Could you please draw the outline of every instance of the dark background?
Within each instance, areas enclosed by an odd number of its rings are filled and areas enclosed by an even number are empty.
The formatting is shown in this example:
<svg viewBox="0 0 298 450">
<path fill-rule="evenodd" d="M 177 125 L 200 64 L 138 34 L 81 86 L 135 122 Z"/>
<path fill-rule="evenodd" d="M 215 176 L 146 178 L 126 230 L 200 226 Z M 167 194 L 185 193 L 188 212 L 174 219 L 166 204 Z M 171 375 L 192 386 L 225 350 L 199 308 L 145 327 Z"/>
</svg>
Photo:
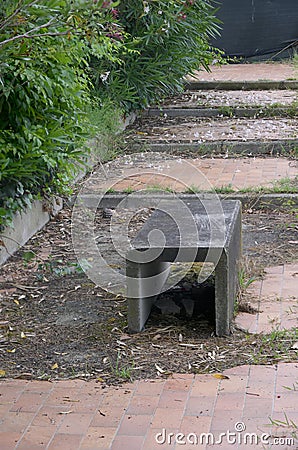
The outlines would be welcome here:
<svg viewBox="0 0 298 450">
<path fill-rule="evenodd" d="M 216 15 L 222 22 L 221 37 L 212 41 L 213 45 L 223 50 L 226 55 L 259 60 L 271 58 L 276 59 L 288 57 L 293 55 L 294 47 L 297 49 L 298 33 L 298 0 L 224 0 L 216 2 L 219 8 Z M 288 49 L 285 48 L 290 45 Z"/>
</svg>

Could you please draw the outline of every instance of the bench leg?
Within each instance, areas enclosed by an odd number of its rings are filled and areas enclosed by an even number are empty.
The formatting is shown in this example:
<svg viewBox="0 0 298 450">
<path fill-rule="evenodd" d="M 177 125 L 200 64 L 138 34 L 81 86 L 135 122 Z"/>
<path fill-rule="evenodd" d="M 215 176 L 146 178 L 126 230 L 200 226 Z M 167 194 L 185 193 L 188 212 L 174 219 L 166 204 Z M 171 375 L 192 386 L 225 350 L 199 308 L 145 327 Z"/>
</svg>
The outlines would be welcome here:
<svg viewBox="0 0 298 450">
<path fill-rule="evenodd" d="M 170 263 L 158 261 L 158 260 L 145 264 L 137 263 L 127 260 L 126 264 L 127 284 L 128 314 L 128 327 L 130 332 L 138 332 L 142 331 L 151 311 L 152 306 L 155 301 L 157 296 L 161 291 L 168 277 L 170 269 Z"/>
<path fill-rule="evenodd" d="M 230 334 L 231 311 L 231 307 L 234 303 L 233 287 L 231 284 L 231 279 L 230 272 L 234 268 L 230 268 L 229 259 L 228 255 L 224 249 L 219 261 L 215 269 L 215 313 L 216 331 L 216 335 L 220 337 Z"/>
</svg>

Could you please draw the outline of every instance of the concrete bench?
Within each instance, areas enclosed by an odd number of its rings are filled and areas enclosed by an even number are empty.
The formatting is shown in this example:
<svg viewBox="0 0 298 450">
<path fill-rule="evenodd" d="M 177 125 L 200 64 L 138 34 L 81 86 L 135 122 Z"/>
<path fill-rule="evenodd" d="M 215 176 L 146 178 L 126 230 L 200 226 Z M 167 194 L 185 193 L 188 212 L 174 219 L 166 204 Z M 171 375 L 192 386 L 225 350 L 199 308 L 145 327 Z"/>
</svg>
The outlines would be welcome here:
<svg viewBox="0 0 298 450">
<path fill-rule="evenodd" d="M 215 314 L 216 336 L 229 335 L 238 285 L 238 265 L 241 255 L 241 202 L 232 200 L 213 202 L 196 199 L 189 201 L 185 201 L 182 206 L 173 203 L 169 200 L 157 208 L 149 218 L 133 241 L 133 245 L 126 255 L 126 264 L 128 311 L 128 327 L 130 332 L 138 332 L 142 331 L 158 294 L 166 289 L 170 271 L 170 264 L 174 262 L 206 262 L 214 264 L 215 278 Z"/>
</svg>

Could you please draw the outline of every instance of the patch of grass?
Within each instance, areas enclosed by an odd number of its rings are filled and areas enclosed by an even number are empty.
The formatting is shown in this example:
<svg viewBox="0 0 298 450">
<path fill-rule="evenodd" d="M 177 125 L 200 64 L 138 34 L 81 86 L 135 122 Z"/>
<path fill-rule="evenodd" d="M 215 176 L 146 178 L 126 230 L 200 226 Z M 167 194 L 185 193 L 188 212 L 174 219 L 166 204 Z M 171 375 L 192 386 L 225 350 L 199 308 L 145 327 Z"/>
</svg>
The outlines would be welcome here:
<svg viewBox="0 0 298 450">
<path fill-rule="evenodd" d="M 218 106 L 218 110 L 219 114 L 223 115 L 223 116 L 232 118 L 234 115 L 234 108 L 231 106 L 224 105 L 219 107 Z"/>
<path fill-rule="evenodd" d="M 296 352 L 292 350 L 293 343 L 297 342 L 298 336 L 298 329 L 294 328 L 290 330 L 280 330 L 277 328 L 270 333 L 265 335 L 260 335 L 259 341 L 256 349 L 254 354 L 252 358 L 254 364 L 267 364 L 268 362 L 273 363 L 282 360 L 286 358 L 290 359 L 290 354 L 294 352 L 295 356 L 293 355 L 296 359 Z"/>
<path fill-rule="evenodd" d="M 186 194 L 193 194 L 200 193 L 202 190 L 197 186 L 192 184 L 188 187 L 187 188 L 185 191 Z"/>
<path fill-rule="evenodd" d="M 25 251 L 22 255 L 23 263 L 25 267 L 36 267 L 35 275 L 38 280 L 45 280 L 45 273 L 51 273 L 59 277 L 69 275 L 75 273 L 82 274 L 90 265 L 87 260 L 83 260 L 79 262 L 75 261 L 64 261 L 61 259 L 55 259 L 50 255 L 47 261 L 40 259 L 36 253 L 32 251 Z"/>
<path fill-rule="evenodd" d="M 129 194 L 133 193 L 135 191 L 133 187 L 129 186 L 123 190 L 124 193 Z"/>
<path fill-rule="evenodd" d="M 298 177 L 290 178 L 286 177 L 276 181 L 272 183 L 272 186 L 261 186 L 251 187 L 239 189 L 239 193 L 247 194 L 250 193 L 265 194 L 294 193 L 298 193 Z"/>
<path fill-rule="evenodd" d="M 269 416 L 270 424 L 271 425 L 282 428 L 283 432 L 283 435 L 285 431 L 290 434 L 292 441 L 287 441 L 289 445 L 294 445 L 293 441 L 298 439 L 298 426 L 293 420 L 289 419 L 288 415 L 284 412 L 284 420 L 279 420 L 270 418 Z M 283 436 L 283 439 L 288 439 L 284 437 L 285 436 Z"/>
<path fill-rule="evenodd" d="M 121 351 L 119 350 L 118 349 L 116 361 L 114 368 L 111 364 L 112 371 L 114 375 L 118 378 L 122 380 L 129 381 L 132 379 L 132 372 L 134 365 L 134 363 L 131 364 L 131 366 L 124 366 L 120 367 L 120 362 L 122 358 Z"/>
<path fill-rule="evenodd" d="M 118 107 L 109 101 L 107 101 L 100 107 L 90 109 L 88 114 L 90 122 L 96 127 L 96 135 L 93 141 L 92 150 L 95 157 L 102 163 L 109 161 L 118 156 L 122 149 L 123 145 L 123 140 L 121 133 L 123 126 L 123 111 Z"/>
<path fill-rule="evenodd" d="M 224 185 L 220 187 L 216 187 L 210 190 L 211 189 L 206 190 L 201 188 L 198 186 L 194 185 L 190 185 L 184 192 L 184 193 L 191 194 L 195 194 L 205 192 L 203 193 L 208 193 L 227 194 L 234 193 L 235 191 L 231 184 L 229 184 L 225 186 Z"/>
<path fill-rule="evenodd" d="M 241 262 L 240 267 L 238 273 L 238 290 L 237 299 L 235 303 L 234 310 L 234 315 L 236 315 L 240 312 L 255 313 L 258 311 L 251 306 L 246 297 L 247 290 L 252 283 L 256 281 L 261 277 L 262 273 L 260 269 L 253 265 L 253 262 L 247 258 L 243 258 Z"/>
<path fill-rule="evenodd" d="M 145 188 L 144 191 L 151 192 L 165 192 L 172 193 L 175 191 L 172 188 L 163 186 L 159 184 L 152 184 L 154 185 L 150 185 Z"/>
</svg>

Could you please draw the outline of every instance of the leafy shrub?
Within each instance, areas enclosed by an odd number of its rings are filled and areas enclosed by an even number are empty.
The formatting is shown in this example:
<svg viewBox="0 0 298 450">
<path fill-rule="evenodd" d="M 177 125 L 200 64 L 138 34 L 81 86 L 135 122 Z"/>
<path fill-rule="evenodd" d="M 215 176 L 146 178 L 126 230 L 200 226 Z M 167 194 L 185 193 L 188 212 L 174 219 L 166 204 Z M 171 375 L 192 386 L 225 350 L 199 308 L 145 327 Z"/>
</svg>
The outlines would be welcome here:
<svg viewBox="0 0 298 450">
<path fill-rule="evenodd" d="M 214 8 L 208 0 L 150 0 L 146 1 L 138 0 L 126 0 L 121 2 L 117 10 L 118 19 L 125 33 L 116 33 L 111 37 L 116 42 L 122 42 L 126 45 L 121 48 L 116 61 L 93 58 L 91 64 L 97 89 L 100 96 L 107 95 L 123 105 L 127 111 L 147 107 L 150 103 L 168 95 L 182 90 L 184 76 L 193 72 L 203 66 L 207 68 L 214 58 L 220 58 L 220 54 L 210 47 L 208 41 L 209 37 L 217 34 L 219 28 L 214 15 Z"/>
<path fill-rule="evenodd" d="M 87 113 L 90 104 L 88 68 L 88 56 L 90 52 L 100 58 L 103 48 L 107 59 L 112 58 L 113 46 L 106 30 L 113 18 L 104 1 L 80 0 L 69 2 L 62 0 L 23 0 L 19 1 L 7 1 L 0 9 L 0 225 L 6 224 L 11 218 L 15 210 L 30 203 L 35 194 L 59 192 L 67 186 L 78 163 L 83 163 L 87 153 L 84 143 L 93 131 Z"/>
<path fill-rule="evenodd" d="M 64 192 L 79 163 L 84 164 L 88 151 L 85 142 L 96 131 L 89 114 L 98 117 L 105 125 L 98 128 L 106 140 L 100 151 L 103 160 L 109 155 L 109 136 L 104 129 L 115 124 L 112 111 L 115 105 L 119 116 L 119 107 L 129 111 L 144 107 L 159 98 L 182 89 L 184 76 L 203 66 L 207 67 L 216 55 L 208 43 L 208 37 L 218 32 L 211 4 L 208 0 L 117 0 L 6 0 L 0 4 L 0 228 L 9 223 L 15 211 L 29 204 L 35 196 Z"/>
</svg>

